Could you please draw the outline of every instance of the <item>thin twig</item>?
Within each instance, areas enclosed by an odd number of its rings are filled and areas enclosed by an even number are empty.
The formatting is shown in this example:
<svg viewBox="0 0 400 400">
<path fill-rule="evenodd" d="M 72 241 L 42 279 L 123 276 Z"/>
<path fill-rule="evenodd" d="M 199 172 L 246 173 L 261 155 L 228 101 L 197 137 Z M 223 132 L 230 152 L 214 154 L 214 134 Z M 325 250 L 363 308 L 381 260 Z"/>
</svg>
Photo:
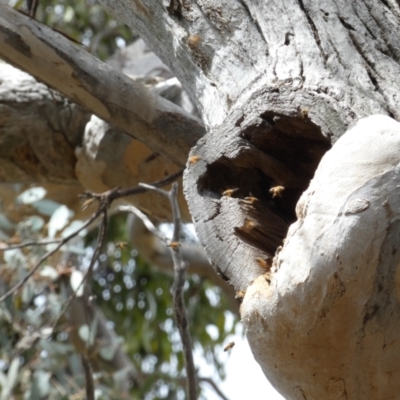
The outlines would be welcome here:
<svg viewBox="0 0 400 400">
<path fill-rule="evenodd" d="M 92 368 L 89 359 L 83 354 L 81 354 L 81 360 L 85 375 L 86 400 L 95 400 L 94 389 L 94 385 Z"/>
<path fill-rule="evenodd" d="M 86 198 L 94 198 L 99 201 L 100 205 L 97 211 L 77 230 L 64 238 L 60 239 L 53 243 L 58 243 L 56 247 L 44 254 L 30 271 L 13 287 L 6 293 L 0 297 L 0 303 L 6 299 L 25 284 L 45 260 L 57 251 L 66 243 L 94 221 L 100 214 L 104 214 L 113 201 L 122 197 L 146 192 L 148 189 L 139 185 L 135 187 L 124 189 L 112 189 L 104 193 L 100 194 L 85 192 L 83 196 Z M 152 183 L 152 187 L 162 187 L 172 182 L 182 175 L 183 170 L 181 170 L 176 173 L 169 176 L 163 179 Z M 39 242 L 32 243 L 32 245 L 37 244 L 43 244 Z M 93 267 L 89 268 L 90 272 Z"/>
<path fill-rule="evenodd" d="M 201 382 L 207 382 L 221 398 L 223 400 L 229 400 L 222 392 L 217 385 L 211 378 L 205 377 L 200 377 L 199 380 Z"/>
<path fill-rule="evenodd" d="M 30 246 L 35 246 L 60 243 L 59 242 L 63 239 L 43 239 L 45 240 L 31 241 L 27 241 L 22 243 L 16 244 L 8 245 L 5 243 L 0 243 L 0 251 L 5 251 L 9 250 L 22 248 Z M 7 247 L 2 247 L 5 246 Z"/>
<path fill-rule="evenodd" d="M 179 243 L 181 232 L 181 220 L 179 206 L 177 198 L 178 188 L 178 184 L 175 182 L 169 192 L 156 188 L 146 184 L 140 184 L 141 187 L 158 192 L 168 197 L 171 204 L 173 219 L 173 227 L 174 225 L 172 240 L 169 246 L 174 266 L 173 301 L 176 320 L 181 339 L 186 368 L 188 397 L 189 400 L 197 400 L 198 396 L 198 387 L 197 376 L 194 364 L 192 349 L 192 342 L 188 326 L 187 314 L 184 299 L 184 294 L 183 290 L 187 268 L 187 264 L 183 261 Z"/>
<path fill-rule="evenodd" d="M 45 260 L 56 252 L 66 243 L 72 238 L 74 237 L 81 231 L 92 223 L 100 214 L 102 210 L 99 208 L 79 229 L 62 239 L 56 247 L 48 252 L 42 256 L 39 260 L 20 281 L 7 292 L 0 297 L 0 302 L 2 302 L 14 293 L 25 284 L 28 280 L 37 270 L 40 266 Z"/>
<path fill-rule="evenodd" d="M 87 198 L 106 199 L 110 205 L 114 200 L 132 195 L 142 194 L 150 190 L 154 190 L 161 187 L 165 186 L 173 182 L 177 179 L 182 176 L 184 170 L 180 170 L 173 174 L 172 174 L 161 180 L 153 182 L 147 185 L 143 184 L 139 184 L 139 185 L 131 188 L 127 188 L 123 189 L 119 188 L 112 189 L 107 192 L 99 194 L 94 193 L 85 191 L 82 197 Z"/>
<path fill-rule="evenodd" d="M 177 323 L 180 334 L 183 347 L 186 364 L 189 398 L 191 400 L 196 400 L 198 396 L 198 387 L 197 376 L 194 364 L 192 348 L 192 342 L 188 326 L 187 314 L 184 299 L 184 288 L 187 266 L 187 264 L 183 261 L 179 245 L 175 247 L 170 247 L 171 254 L 173 259 L 174 267 L 173 301 Z M 174 227 L 172 241 L 176 243 L 180 241 L 181 223 L 180 211 L 177 198 L 178 184 L 174 183 L 170 192 L 169 197 L 172 208 Z"/>
<path fill-rule="evenodd" d="M 168 245 L 169 241 L 167 237 L 159 230 L 147 216 L 147 215 L 134 206 L 132 205 L 121 205 L 116 208 L 115 211 L 120 212 L 127 212 L 135 214 L 138 218 L 140 218 L 147 229 L 166 244 Z"/>
<path fill-rule="evenodd" d="M 91 261 L 87 270 L 84 275 L 82 280 L 76 289 L 72 292 L 67 301 L 60 312 L 51 325 L 53 330 L 55 329 L 62 315 L 64 315 L 67 310 L 76 296 L 76 294 L 80 289 L 83 284 L 89 279 L 93 271 L 94 266 L 96 261 L 99 256 L 100 252 L 105 240 L 106 229 L 107 223 L 107 215 L 104 210 L 102 220 L 99 228 L 99 232 L 97 244 L 94 252 L 92 256 Z"/>
</svg>

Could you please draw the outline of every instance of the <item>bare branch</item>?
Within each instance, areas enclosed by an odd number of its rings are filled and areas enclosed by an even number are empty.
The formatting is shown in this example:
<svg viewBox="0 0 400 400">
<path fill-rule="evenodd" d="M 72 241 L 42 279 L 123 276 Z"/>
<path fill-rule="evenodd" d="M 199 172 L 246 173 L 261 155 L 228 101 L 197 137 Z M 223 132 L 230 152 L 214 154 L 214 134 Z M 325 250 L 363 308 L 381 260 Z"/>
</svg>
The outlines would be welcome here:
<svg viewBox="0 0 400 400">
<path fill-rule="evenodd" d="M 4 251 L 23 248 L 31 246 L 40 246 L 44 245 L 60 243 L 61 239 L 43 239 L 45 240 L 31 241 L 27 241 L 22 243 L 16 244 L 12 244 L 8 245 L 7 243 L 0 243 L 0 251 Z"/>
<path fill-rule="evenodd" d="M 82 354 L 81 355 L 81 360 L 83 368 L 85 373 L 86 393 L 86 399 L 89 400 L 95 400 L 94 389 L 94 385 L 92 368 L 90 362 L 90 361 L 86 355 Z"/>
<path fill-rule="evenodd" d="M 211 378 L 205 377 L 199 377 L 199 381 L 202 382 L 207 382 L 214 390 L 220 397 L 223 400 L 228 400 L 228 399 L 222 392 L 217 385 Z"/>
<path fill-rule="evenodd" d="M 0 57 L 12 64 L 24 70 L 113 125 L 145 143 L 154 150 L 165 155 L 182 167 L 185 164 L 189 150 L 204 133 L 204 127 L 200 121 L 169 101 L 152 93 L 142 85 L 92 56 L 83 49 L 55 31 L 0 3 Z"/>
<path fill-rule="evenodd" d="M 97 199 L 100 203 L 98 210 L 77 230 L 59 241 L 58 245 L 53 249 L 44 254 L 35 265 L 27 274 L 27 275 L 12 288 L 0 298 L 0 302 L 5 300 L 17 290 L 22 287 L 35 272 L 45 260 L 61 248 L 62 246 L 97 219 L 103 213 L 103 219 L 99 234 L 99 241 L 95 252 L 98 251 L 105 237 L 107 214 L 107 209 L 115 199 L 128 195 L 136 194 L 145 192 L 147 189 L 140 185 L 136 187 L 122 190 L 117 188 L 106 192 L 102 194 L 95 194 L 87 192 L 83 195 L 87 198 L 93 197 Z M 153 186 L 158 187 L 166 185 L 181 176 L 182 171 L 169 176 L 162 180 L 154 182 Z M 91 274 L 95 261 L 95 257 L 93 257 L 87 274 Z"/>
<path fill-rule="evenodd" d="M 162 233 L 144 213 L 134 206 L 132 205 L 123 205 L 117 207 L 116 212 L 127 212 L 135 214 L 137 217 L 141 219 L 147 229 L 166 244 L 168 244 L 168 240 L 166 236 Z"/>
<path fill-rule="evenodd" d="M 96 220 L 100 214 L 102 210 L 99 209 L 78 229 L 69 235 L 64 238 L 60 240 L 59 244 L 53 249 L 44 254 L 29 272 L 13 287 L 10 290 L 0 297 L 0 302 L 5 300 L 14 293 L 26 283 L 29 279 L 38 269 L 45 260 L 49 257 L 55 253 L 65 244 L 72 238 L 79 234 L 83 230 Z"/>
<path fill-rule="evenodd" d="M 184 287 L 187 265 L 183 260 L 180 248 L 181 223 L 179 206 L 177 201 L 178 185 L 176 181 L 169 192 L 160 189 L 147 184 L 140 184 L 141 187 L 155 191 L 168 197 L 172 208 L 174 229 L 171 243 L 168 245 L 173 260 L 174 268 L 173 299 L 175 315 L 182 343 L 184 357 L 185 361 L 187 377 L 188 397 L 191 400 L 196 400 L 198 395 L 198 386 L 196 370 L 195 371 L 192 349 L 192 342 L 188 326 L 188 322 L 183 293 L 183 287 Z"/>
</svg>

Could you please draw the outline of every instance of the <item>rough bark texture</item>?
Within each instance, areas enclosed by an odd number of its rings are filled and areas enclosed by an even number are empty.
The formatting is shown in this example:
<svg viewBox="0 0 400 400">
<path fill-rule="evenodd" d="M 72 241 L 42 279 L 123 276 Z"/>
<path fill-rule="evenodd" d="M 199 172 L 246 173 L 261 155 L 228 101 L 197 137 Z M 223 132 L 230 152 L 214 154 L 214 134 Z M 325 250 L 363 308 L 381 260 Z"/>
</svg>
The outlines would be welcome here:
<svg viewBox="0 0 400 400">
<path fill-rule="evenodd" d="M 322 156 L 355 121 L 373 114 L 384 114 L 400 120 L 400 47 L 398 39 L 399 5 L 395 2 L 335 0 L 233 1 L 100 1 L 135 29 L 170 68 L 196 100 L 209 131 L 192 150 L 185 178 L 186 195 L 199 237 L 216 269 L 241 295 L 249 286 L 242 311 L 252 348 L 265 373 L 285 396 L 296 399 L 354 398 L 398 398 L 398 378 L 396 374 L 398 318 L 396 284 L 397 250 L 396 195 L 397 159 L 383 162 L 372 151 L 360 165 L 355 148 L 365 149 L 361 135 L 344 162 L 342 177 L 365 176 L 356 186 L 331 179 L 336 167 L 312 185 L 316 194 L 319 184 L 329 196 L 314 208 L 319 230 L 307 224 L 289 239 L 271 267 L 271 259 L 284 241 L 288 228 L 296 219 L 295 204 L 308 185 Z M 370 141 L 380 134 L 379 123 L 391 124 L 379 118 L 373 121 Z M 331 216 L 335 230 L 326 232 L 325 213 Z M 346 187 L 346 195 L 342 198 L 341 185 Z M 391 151 L 390 145 L 381 151 Z"/>
<path fill-rule="evenodd" d="M 350 123 L 362 117 L 378 113 L 399 117 L 399 65 L 400 49 L 397 36 L 398 6 L 370 1 L 295 1 L 275 2 L 225 1 L 117 2 L 101 0 L 113 13 L 135 28 L 149 45 L 176 74 L 186 89 L 196 100 L 210 133 L 191 151 L 198 163 L 192 163 L 186 176 L 187 197 L 199 236 L 219 272 L 239 290 L 243 290 L 261 271 L 258 261 L 252 261 L 244 269 L 242 261 L 261 258 L 268 263 L 269 251 L 262 255 L 232 234 L 237 229 L 246 228 L 247 212 L 240 201 L 221 195 L 227 189 L 241 188 L 235 195 L 242 200 L 246 197 L 260 197 L 256 214 L 272 206 L 281 221 L 275 242 L 282 239 L 282 232 L 294 218 L 294 205 L 308 184 L 321 156 L 338 137 L 343 134 Z M 276 198 L 271 206 L 269 190 L 273 186 L 285 186 L 282 198 Z M 273 224 L 259 222 L 266 234 Z M 261 241 L 259 235 L 252 241 L 247 233 L 247 242 Z"/>
<path fill-rule="evenodd" d="M 192 151 L 185 179 L 186 194 L 198 234 L 218 272 L 242 294 L 247 289 L 242 311 L 252 348 L 265 373 L 288 399 L 332 399 L 398 398 L 400 380 L 397 374 L 399 317 L 397 292 L 398 180 L 399 128 L 381 117 L 359 125 L 362 132 L 355 135 L 357 142 L 344 146 L 341 141 L 327 159 L 295 213 L 295 204 L 308 185 L 321 158 L 354 121 L 379 112 L 400 120 L 400 45 L 398 39 L 400 8 L 396 1 L 350 0 L 292 0 L 260 2 L 245 0 L 147 0 L 100 0 L 116 15 L 136 30 L 177 76 L 196 103 L 209 130 Z M 289 227 L 297 218 L 301 218 L 290 230 L 282 251 L 278 252 Z M 339 165 L 332 157 L 347 163 Z"/>
<path fill-rule="evenodd" d="M 0 180 L 3 184 L 0 189 L 4 208 L 11 219 L 17 221 L 21 219 L 21 207 L 16 210 L 12 205 L 19 189 L 13 190 L 3 183 L 13 183 L 36 184 L 45 187 L 47 191 L 47 198 L 65 204 L 76 212 L 76 218 L 85 218 L 92 210 L 81 211 L 81 204 L 78 195 L 87 190 L 99 193 L 118 186 L 123 187 L 135 186 L 140 182 L 153 182 L 178 171 L 179 167 L 165 156 L 156 153 L 143 143 L 94 116 L 45 85 L 36 81 L 33 77 L 6 64 L 0 64 Z M 169 221 L 171 215 L 169 201 L 151 192 L 128 199 L 130 202 L 160 220 Z M 179 103 L 182 99 L 182 91 L 176 79 L 162 80 L 141 78 L 141 82 L 146 82 L 150 89 Z M 190 216 L 183 195 L 179 195 L 183 219 L 190 222 Z M 183 158 L 187 150 L 181 148 Z"/>
<path fill-rule="evenodd" d="M 297 222 L 291 226 L 283 248 L 274 259 L 271 275 L 259 277 L 248 289 L 241 307 L 241 314 L 254 355 L 273 384 L 287 399 L 398 399 L 400 391 L 400 380 L 398 362 L 400 355 L 400 244 L 400 124 L 387 116 L 373 116 L 360 121 L 340 139 L 323 158 L 309 187 L 297 205 Z"/>
<path fill-rule="evenodd" d="M 204 129 L 200 121 L 172 103 L 152 93 L 143 86 L 92 56 L 83 49 L 49 28 L 0 3 L 0 57 L 13 65 L 23 69 L 51 87 L 56 88 L 65 96 L 89 110 L 116 127 L 140 139 L 155 151 L 163 153 L 179 165 L 185 165 L 186 153 L 182 149 L 188 150 L 204 134 Z"/>
</svg>

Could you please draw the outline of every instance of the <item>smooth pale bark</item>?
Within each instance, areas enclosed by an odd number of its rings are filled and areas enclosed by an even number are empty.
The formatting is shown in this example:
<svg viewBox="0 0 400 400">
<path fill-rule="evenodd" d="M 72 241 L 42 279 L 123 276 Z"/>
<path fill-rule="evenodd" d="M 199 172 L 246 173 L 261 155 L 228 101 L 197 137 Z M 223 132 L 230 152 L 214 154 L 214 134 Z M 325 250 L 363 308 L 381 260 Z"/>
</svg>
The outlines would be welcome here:
<svg viewBox="0 0 400 400">
<path fill-rule="evenodd" d="M 81 47 L 58 33 L 30 18 L 0 3 L 0 57 L 11 64 L 24 70 L 72 100 L 111 124 L 145 143 L 155 151 L 163 153 L 179 165 L 184 165 L 188 149 L 203 135 L 204 131 L 201 121 L 165 99 L 152 93 L 145 87 L 92 56 Z"/>
<path fill-rule="evenodd" d="M 241 314 L 254 355 L 275 387 L 288 399 L 397 399 L 400 392 L 400 372 L 398 366 L 400 352 L 400 124 L 387 116 L 374 116 L 361 120 L 343 136 L 323 158 L 308 189 L 302 196 L 296 208 L 298 220 L 290 228 L 282 250 L 275 257 L 269 284 L 264 276 L 259 277 L 248 289 L 241 307 Z"/>
</svg>

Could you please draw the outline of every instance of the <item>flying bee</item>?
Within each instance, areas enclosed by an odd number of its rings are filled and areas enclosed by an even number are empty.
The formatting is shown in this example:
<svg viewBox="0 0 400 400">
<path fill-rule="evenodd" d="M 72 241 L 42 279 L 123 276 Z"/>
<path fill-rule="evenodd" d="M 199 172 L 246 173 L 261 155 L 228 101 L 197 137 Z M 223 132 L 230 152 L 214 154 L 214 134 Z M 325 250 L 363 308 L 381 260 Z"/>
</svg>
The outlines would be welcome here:
<svg viewBox="0 0 400 400">
<path fill-rule="evenodd" d="M 272 198 L 281 197 L 282 197 L 283 192 L 285 189 L 285 187 L 281 186 L 274 186 L 276 187 L 272 187 L 269 191 L 272 195 Z"/>
<path fill-rule="evenodd" d="M 233 341 L 229 343 L 224 347 L 224 352 L 226 352 L 231 349 L 235 346 L 235 342 Z"/>
<path fill-rule="evenodd" d="M 242 301 L 244 297 L 246 292 L 244 290 L 240 290 L 235 293 L 235 298 L 239 300 L 240 301 Z"/>
<path fill-rule="evenodd" d="M 128 243 L 126 242 L 120 242 L 116 244 L 116 248 L 118 248 L 122 250 L 126 249 L 128 247 Z"/>
</svg>

